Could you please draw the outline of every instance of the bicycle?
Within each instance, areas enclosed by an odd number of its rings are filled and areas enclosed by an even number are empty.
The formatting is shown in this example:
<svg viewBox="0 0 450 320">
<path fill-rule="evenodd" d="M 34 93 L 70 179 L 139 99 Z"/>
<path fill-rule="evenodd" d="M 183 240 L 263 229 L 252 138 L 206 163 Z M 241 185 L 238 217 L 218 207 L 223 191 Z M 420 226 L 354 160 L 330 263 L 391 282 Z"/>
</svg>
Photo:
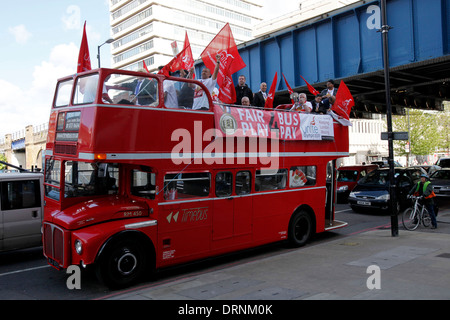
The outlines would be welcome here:
<svg viewBox="0 0 450 320">
<path fill-rule="evenodd" d="M 402 215 L 402 221 L 403 225 L 406 229 L 411 231 L 416 229 L 421 222 L 424 227 L 429 227 L 431 224 L 431 218 L 429 213 L 424 204 L 420 203 L 423 197 L 411 196 L 414 202 L 413 206 L 405 210 Z"/>
</svg>

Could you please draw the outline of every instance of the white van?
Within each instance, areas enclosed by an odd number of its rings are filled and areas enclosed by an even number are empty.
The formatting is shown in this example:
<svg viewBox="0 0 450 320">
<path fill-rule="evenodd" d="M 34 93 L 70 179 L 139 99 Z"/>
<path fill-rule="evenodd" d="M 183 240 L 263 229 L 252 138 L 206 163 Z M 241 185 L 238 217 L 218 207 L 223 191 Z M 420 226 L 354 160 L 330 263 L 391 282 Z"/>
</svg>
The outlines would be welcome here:
<svg viewBox="0 0 450 320">
<path fill-rule="evenodd" d="M 0 251 L 5 251 L 38 246 L 42 244 L 41 226 L 43 218 L 43 208 L 44 204 L 43 195 L 43 173 L 0 173 Z"/>
</svg>

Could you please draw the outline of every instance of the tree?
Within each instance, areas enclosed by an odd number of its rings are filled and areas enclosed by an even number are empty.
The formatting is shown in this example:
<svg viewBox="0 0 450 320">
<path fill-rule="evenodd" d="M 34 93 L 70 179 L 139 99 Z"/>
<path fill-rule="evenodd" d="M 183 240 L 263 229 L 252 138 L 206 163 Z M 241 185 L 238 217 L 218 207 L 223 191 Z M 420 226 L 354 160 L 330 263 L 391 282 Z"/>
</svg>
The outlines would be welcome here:
<svg viewBox="0 0 450 320">
<path fill-rule="evenodd" d="M 394 131 L 409 131 L 411 146 L 410 144 L 411 154 L 423 156 L 433 154 L 439 146 L 441 141 L 439 121 L 437 115 L 429 112 L 413 109 L 409 109 L 409 128 L 408 125 L 408 114 L 405 116 L 397 116 L 393 117 L 393 123 Z M 394 143 L 394 150 L 397 155 L 404 156 L 408 155 L 409 153 L 406 147 L 408 141 L 396 140 Z"/>
<path fill-rule="evenodd" d="M 450 105 L 449 101 L 444 103 L 445 112 L 441 113 L 439 116 L 440 142 L 439 140 L 439 150 L 444 152 L 449 153 L 450 147 Z"/>
</svg>

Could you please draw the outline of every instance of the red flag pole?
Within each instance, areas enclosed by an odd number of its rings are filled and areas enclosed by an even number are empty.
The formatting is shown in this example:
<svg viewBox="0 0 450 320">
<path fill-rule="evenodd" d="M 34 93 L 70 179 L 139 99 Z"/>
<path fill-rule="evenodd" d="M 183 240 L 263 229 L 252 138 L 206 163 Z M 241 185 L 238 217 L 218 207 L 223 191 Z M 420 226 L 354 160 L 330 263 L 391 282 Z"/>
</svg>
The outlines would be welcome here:
<svg viewBox="0 0 450 320">
<path fill-rule="evenodd" d="M 219 32 L 203 51 L 201 57 L 207 69 L 214 70 L 216 62 L 216 55 L 220 55 L 220 67 L 217 79 L 217 83 L 219 87 L 219 99 L 225 103 L 235 103 L 235 90 L 231 75 L 246 66 L 246 65 L 240 56 L 229 24 L 227 23 Z"/>
<path fill-rule="evenodd" d="M 317 90 L 311 85 L 300 75 L 301 79 L 302 78 L 306 84 L 308 88 L 309 92 L 315 96 L 320 93 L 318 90 Z"/>
<path fill-rule="evenodd" d="M 276 72 L 270 88 L 269 93 L 266 100 L 264 109 L 265 108 L 273 108 L 273 103 L 276 89 L 277 81 L 277 72 Z"/>
<path fill-rule="evenodd" d="M 149 73 L 150 73 L 145 62 L 145 60 L 143 60 L 143 68 Z"/>
<path fill-rule="evenodd" d="M 91 70 L 91 64 L 90 59 L 89 50 L 86 32 L 86 21 L 85 21 L 83 30 L 83 34 L 78 58 L 77 73 L 78 73 Z"/>
<path fill-rule="evenodd" d="M 290 86 L 287 80 L 284 75 L 284 73 L 282 73 L 284 79 L 290 95 L 294 92 L 292 88 Z M 291 101 L 294 105 L 294 100 L 292 99 L 291 100 Z"/>
</svg>

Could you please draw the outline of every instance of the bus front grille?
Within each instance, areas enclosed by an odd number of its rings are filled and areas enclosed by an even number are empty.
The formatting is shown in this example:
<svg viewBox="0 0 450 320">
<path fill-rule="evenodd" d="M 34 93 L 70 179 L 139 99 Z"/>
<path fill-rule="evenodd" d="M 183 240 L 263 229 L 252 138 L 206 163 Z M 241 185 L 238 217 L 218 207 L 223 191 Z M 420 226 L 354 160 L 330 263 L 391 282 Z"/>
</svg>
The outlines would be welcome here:
<svg viewBox="0 0 450 320">
<path fill-rule="evenodd" d="M 64 266 L 64 256 L 65 240 L 64 231 L 58 227 L 52 224 L 44 223 L 43 238 L 44 255 L 47 257 L 49 264 L 59 269 Z"/>
</svg>

